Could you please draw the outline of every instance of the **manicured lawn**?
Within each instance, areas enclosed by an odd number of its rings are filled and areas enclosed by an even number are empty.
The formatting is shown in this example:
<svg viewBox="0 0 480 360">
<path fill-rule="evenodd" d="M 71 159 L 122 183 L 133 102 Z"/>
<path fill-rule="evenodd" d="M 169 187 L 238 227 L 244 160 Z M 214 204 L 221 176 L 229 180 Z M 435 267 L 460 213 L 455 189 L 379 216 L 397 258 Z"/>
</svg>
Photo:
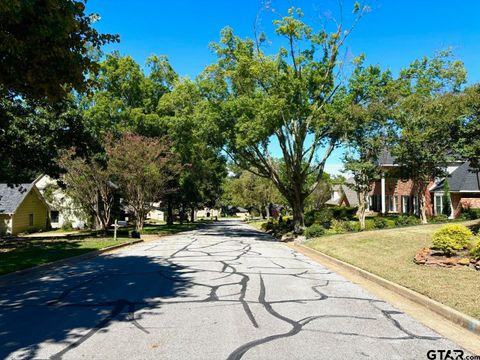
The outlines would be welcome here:
<svg viewBox="0 0 480 360">
<path fill-rule="evenodd" d="M 326 236 L 310 240 L 305 244 L 324 253 L 354 265 L 411 289 L 478 319 L 480 319 L 480 272 L 469 269 L 453 269 L 416 265 L 413 261 L 413 257 L 420 248 L 431 245 L 431 234 L 443 224 L 382 230 Z M 471 225 L 477 222 L 466 222 L 465 225 Z"/>
<path fill-rule="evenodd" d="M 102 238 L 91 238 L 75 240 L 40 240 L 9 242 L 0 242 L 0 274 L 4 274 L 66 258 L 83 254 L 92 251 L 127 242 L 133 240 L 128 238 L 118 238 L 115 242 L 112 236 Z"/>
</svg>

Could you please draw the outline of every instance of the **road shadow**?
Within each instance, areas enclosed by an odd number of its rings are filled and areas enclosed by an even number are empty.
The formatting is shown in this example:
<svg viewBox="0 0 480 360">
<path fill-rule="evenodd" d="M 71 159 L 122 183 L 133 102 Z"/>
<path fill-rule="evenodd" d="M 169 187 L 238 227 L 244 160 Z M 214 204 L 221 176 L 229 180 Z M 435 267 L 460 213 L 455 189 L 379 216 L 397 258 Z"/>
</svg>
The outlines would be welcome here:
<svg viewBox="0 0 480 360">
<path fill-rule="evenodd" d="M 95 258 L 94 260 L 80 262 L 47 272 L 41 278 L 23 283 L 1 288 L 0 297 L 0 358 L 30 359 L 39 357 L 39 351 L 42 343 L 58 344 L 58 351 L 49 358 L 58 359 L 99 331 L 108 332 L 108 326 L 113 322 L 128 322 L 139 330 L 148 333 L 148 329 L 141 327 L 141 317 L 135 311 L 161 308 L 162 302 L 169 298 L 186 296 L 186 291 L 191 285 L 184 268 L 165 262 L 161 262 L 160 258 L 144 256 L 123 256 L 114 254 Z"/>
<path fill-rule="evenodd" d="M 222 221 L 207 225 L 202 229 L 197 232 L 201 235 L 219 236 L 239 238 L 250 238 L 261 241 L 278 242 L 278 240 L 266 233 L 255 229 L 248 226 L 239 221 Z"/>
</svg>

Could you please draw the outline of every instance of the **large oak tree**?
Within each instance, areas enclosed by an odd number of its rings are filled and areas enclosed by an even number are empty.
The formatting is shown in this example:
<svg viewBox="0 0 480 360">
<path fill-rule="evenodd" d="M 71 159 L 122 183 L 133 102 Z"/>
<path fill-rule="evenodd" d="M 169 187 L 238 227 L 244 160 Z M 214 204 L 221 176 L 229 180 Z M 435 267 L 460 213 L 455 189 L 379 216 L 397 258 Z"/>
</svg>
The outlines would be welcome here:
<svg viewBox="0 0 480 360">
<path fill-rule="evenodd" d="M 325 29 L 315 31 L 301 20 L 303 13 L 298 9 L 291 8 L 288 15 L 275 22 L 275 32 L 282 46 L 274 56 L 264 52 L 265 36 L 253 40 L 240 38 L 229 28 L 223 29 L 220 43 L 212 45 L 218 57 L 218 62 L 207 69 L 203 75 L 205 81 L 209 80 L 216 95 L 209 96 L 213 106 L 220 114 L 212 119 L 225 136 L 225 150 L 238 164 L 260 176 L 270 179 L 289 203 L 293 210 L 295 232 L 300 233 L 304 227 L 304 201 L 314 189 L 306 180 L 313 175 L 316 180 L 321 180 L 326 160 L 349 129 L 343 119 L 336 116 L 335 104 L 331 101 L 339 84 L 338 78 L 343 45 L 352 28 L 345 28 L 339 23 L 331 33 Z M 278 141 L 285 169 L 280 169 L 271 152 L 271 141 Z M 355 3 L 354 14 L 354 25 L 366 10 Z"/>
</svg>

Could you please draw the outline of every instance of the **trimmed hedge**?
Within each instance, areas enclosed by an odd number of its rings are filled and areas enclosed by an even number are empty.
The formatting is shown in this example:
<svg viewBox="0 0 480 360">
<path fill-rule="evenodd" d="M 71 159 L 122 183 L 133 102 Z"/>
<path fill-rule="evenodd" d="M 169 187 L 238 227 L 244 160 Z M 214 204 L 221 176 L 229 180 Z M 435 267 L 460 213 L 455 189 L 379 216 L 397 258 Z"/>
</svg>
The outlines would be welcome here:
<svg viewBox="0 0 480 360">
<path fill-rule="evenodd" d="M 445 225 L 434 233 L 432 239 L 432 247 L 433 249 L 442 251 L 444 254 L 449 256 L 457 253 L 457 251 L 464 249 L 468 247 L 471 241 L 473 235 L 470 229 L 462 225 L 456 224 L 448 224 L 450 225 Z"/>
<path fill-rule="evenodd" d="M 318 237 L 319 237 L 325 234 L 326 231 L 324 227 L 323 227 L 319 224 L 314 224 L 309 227 L 305 229 L 304 234 L 307 239 Z"/>
</svg>

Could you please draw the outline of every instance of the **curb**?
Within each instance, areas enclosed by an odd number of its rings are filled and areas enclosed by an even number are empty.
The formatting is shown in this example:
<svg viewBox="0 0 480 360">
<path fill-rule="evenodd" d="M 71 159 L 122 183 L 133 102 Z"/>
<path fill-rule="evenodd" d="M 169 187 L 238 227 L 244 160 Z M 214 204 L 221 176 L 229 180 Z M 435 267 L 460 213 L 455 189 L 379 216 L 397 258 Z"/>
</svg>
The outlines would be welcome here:
<svg viewBox="0 0 480 360">
<path fill-rule="evenodd" d="M 443 317 L 457 324 L 475 334 L 480 336 L 480 321 L 476 319 L 438 302 L 412 290 L 397 284 L 350 264 L 332 257 L 314 249 L 298 244 L 291 244 L 290 246 L 308 256 L 308 252 L 313 253 L 317 256 L 331 262 L 375 283 L 416 303 L 425 307 Z"/>
<path fill-rule="evenodd" d="M 62 259 L 28 268 L 3 275 L 0 276 L 0 287 L 4 287 L 36 275 L 36 273 L 40 272 L 44 270 L 68 264 L 68 263 L 73 262 L 89 259 L 107 252 L 136 244 L 143 242 L 141 239 L 137 240 L 130 241 L 126 243 L 115 245 L 109 247 L 88 252 L 84 254 L 79 255 Z"/>
</svg>

